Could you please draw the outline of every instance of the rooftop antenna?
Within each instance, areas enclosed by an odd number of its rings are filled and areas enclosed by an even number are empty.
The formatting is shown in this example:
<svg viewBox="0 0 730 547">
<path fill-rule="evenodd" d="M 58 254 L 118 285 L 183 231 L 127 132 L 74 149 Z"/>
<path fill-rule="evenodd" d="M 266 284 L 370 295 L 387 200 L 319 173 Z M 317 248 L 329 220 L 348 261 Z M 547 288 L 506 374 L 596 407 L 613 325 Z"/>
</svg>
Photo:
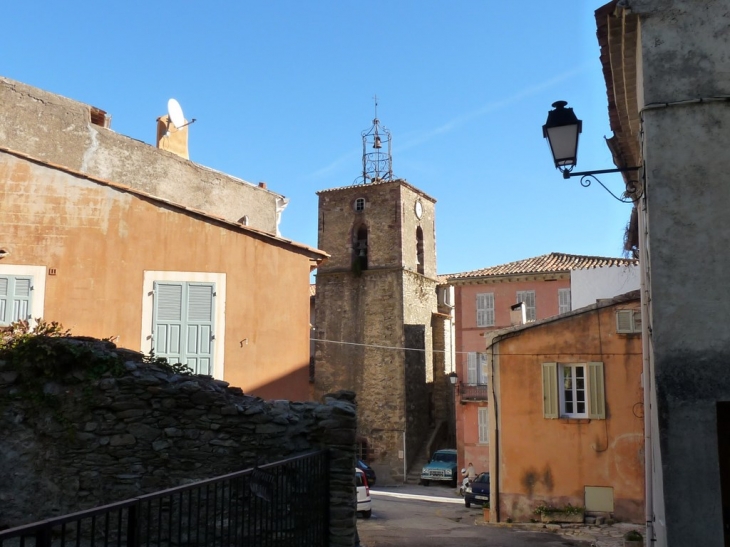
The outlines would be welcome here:
<svg viewBox="0 0 730 547">
<path fill-rule="evenodd" d="M 381 126 L 377 114 L 378 100 L 376 95 L 373 97 L 375 114 L 372 127 L 361 133 L 363 144 L 363 168 L 361 180 L 359 176 L 355 181 L 365 184 L 393 179 L 392 164 L 392 143 L 391 134 L 385 126 Z M 387 150 L 383 150 L 384 144 L 387 144 Z"/>
<path fill-rule="evenodd" d="M 169 135 L 169 125 L 171 122 L 177 131 L 195 122 L 197 120 L 194 118 L 189 122 L 186 123 L 183 113 L 182 108 L 177 100 L 173 98 L 169 98 L 167 107 L 168 111 L 168 128 L 167 135 Z"/>
</svg>

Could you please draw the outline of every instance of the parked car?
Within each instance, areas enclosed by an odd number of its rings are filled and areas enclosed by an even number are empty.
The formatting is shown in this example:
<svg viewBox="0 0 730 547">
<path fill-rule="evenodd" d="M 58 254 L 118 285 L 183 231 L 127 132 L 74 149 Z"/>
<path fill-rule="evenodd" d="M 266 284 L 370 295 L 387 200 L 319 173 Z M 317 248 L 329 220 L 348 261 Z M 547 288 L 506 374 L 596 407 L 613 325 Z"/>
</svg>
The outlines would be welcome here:
<svg viewBox="0 0 730 547">
<path fill-rule="evenodd" d="M 457 453 L 455 449 L 444 449 L 435 451 L 428 464 L 422 468 L 421 477 L 421 482 L 424 486 L 428 486 L 431 481 L 449 482 L 452 486 L 456 486 L 457 476 Z"/>
<path fill-rule="evenodd" d="M 365 474 L 367 478 L 368 484 L 369 487 L 373 487 L 376 482 L 376 475 L 375 471 L 362 460 L 356 459 L 356 467 L 362 470 Z"/>
<path fill-rule="evenodd" d="M 361 514 L 366 519 L 370 518 L 372 513 L 371 508 L 371 499 L 369 491 L 369 488 L 366 476 L 361 469 L 355 468 L 355 479 L 357 490 L 357 512 Z"/>
<path fill-rule="evenodd" d="M 487 472 L 482 472 L 467 487 L 465 493 L 465 505 L 468 509 L 472 503 L 482 505 L 485 501 L 489 501 L 490 497 L 490 474 Z"/>
</svg>

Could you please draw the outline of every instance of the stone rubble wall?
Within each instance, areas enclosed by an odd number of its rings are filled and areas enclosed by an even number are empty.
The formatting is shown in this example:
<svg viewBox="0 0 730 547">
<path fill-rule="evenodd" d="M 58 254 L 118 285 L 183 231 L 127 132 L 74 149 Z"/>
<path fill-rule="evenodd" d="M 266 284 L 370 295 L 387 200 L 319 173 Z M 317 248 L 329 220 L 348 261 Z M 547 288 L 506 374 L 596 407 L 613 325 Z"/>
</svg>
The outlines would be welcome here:
<svg viewBox="0 0 730 547">
<path fill-rule="evenodd" d="M 3 360 L 0 366 L 0 528 L 13 527 L 261 465 L 316 450 L 329 449 L 330 473 L 330 546 L 350 546 L 354 543 L 356 504 L 353 476 L 356 423 L 355 394 L 346 390 L 323 396 L 323 405 L 315 402 L 265 401 L 211 377 L 176 374 L 162 366 L 143 362 L 141 354 L 116 349 L 108 342 L 105 349 L 122 364 L 122 375 L 106 374 L 95 380 L 88 380 L 88 370 L 76 367 L 59 379 L 43 384 L 43 397 L 31 396 L 23 384 L 23 371 Z"/>
</svg>

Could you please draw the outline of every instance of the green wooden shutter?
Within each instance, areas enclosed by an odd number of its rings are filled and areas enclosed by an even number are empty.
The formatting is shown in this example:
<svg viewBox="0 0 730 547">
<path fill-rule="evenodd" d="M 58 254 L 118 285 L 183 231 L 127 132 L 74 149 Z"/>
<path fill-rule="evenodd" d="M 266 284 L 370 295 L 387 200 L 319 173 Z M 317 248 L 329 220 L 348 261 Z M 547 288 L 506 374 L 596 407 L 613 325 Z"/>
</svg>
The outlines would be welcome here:
<svg viewBox="0 0 730 547">
<path fill-rule="evenodd" d="M 559 418 L 558 401 L 557 372 L 557 363 L 552 362 L 548 363 L 542 363 L 543 404 L 544 417 L 550 419 L 555 419 Z"/>
<path fill-rule="evenodd" d="M 189 283 L 187 289 L 186 328 L 187 326 L 186 351 L 187 365 L 193 369 L 196 374 L 212 375 L 214 328 L 214 302 L 215 290 L 212 284 Z"/>
<path fill-rule="evenodd" d="M 589 362 L 588 367 L 589 399 L 589 418 L 594 419 L 605 419 L 605 397 L 604 374 L 604 364 L 601 362 Z"/>
<path fill-rule="evenodd" d="M 171 363 L 177 363 L 182 362 L 183 342 L 183 305 L 184 283 L 174 282 L 154 282 L 153 336 L 152 350 L 157 357 L 164 357 Z"/>
<path fill-rule="evenodd" d="M 9 324 L 15 321 L 31 319 L 31 301 L 33 286 L 32 281 L 32 277 L 24 276 L 2 276 L 0 279 L 0 324 Z"/>
</svg>

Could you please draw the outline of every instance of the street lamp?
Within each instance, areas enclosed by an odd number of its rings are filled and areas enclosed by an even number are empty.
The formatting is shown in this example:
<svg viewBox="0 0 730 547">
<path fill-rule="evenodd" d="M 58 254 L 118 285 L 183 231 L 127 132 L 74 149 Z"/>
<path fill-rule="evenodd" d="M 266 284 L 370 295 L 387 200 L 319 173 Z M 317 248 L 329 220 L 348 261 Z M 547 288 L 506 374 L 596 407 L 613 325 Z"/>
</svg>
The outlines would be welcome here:
<svg viewBox="0 0 730 547">
<path fill-rule="evenodd" d="M 542 127 L 544 136 L 548 141 L 556 168 L 560 170 L 564 179 L 577 176 L 581 177 L 580 183 L 584 187 L 588 187 L 591 183 L 590 179 L 594 179 L 610 194 L 619 201 L 626 203 L 631 203 L 635 200 L 636 187 L 632 181 L 627 182 L 627 190 L 622 197 L 617 196 L 602 183 L 596 176 L 598 174 L 639 171 L 640 166 L 579 172 L 572 172 L 577 163 L 577 156 L 579 135 L 582 131 L 582 121 L 577 118 L 572 108 L 567 108 L 567 101 L 557 101 L 552 104 L 553 110 L 549 111 L 546 123 Z"/>
<path fill-rule="evenodd" d="M 451 385 L 454 386 L 455 386 L 458 380 L 458 376 L 457 373 L 452 371 L 452 372 L 448 374 L 449 380 Z"/>
</svg>

